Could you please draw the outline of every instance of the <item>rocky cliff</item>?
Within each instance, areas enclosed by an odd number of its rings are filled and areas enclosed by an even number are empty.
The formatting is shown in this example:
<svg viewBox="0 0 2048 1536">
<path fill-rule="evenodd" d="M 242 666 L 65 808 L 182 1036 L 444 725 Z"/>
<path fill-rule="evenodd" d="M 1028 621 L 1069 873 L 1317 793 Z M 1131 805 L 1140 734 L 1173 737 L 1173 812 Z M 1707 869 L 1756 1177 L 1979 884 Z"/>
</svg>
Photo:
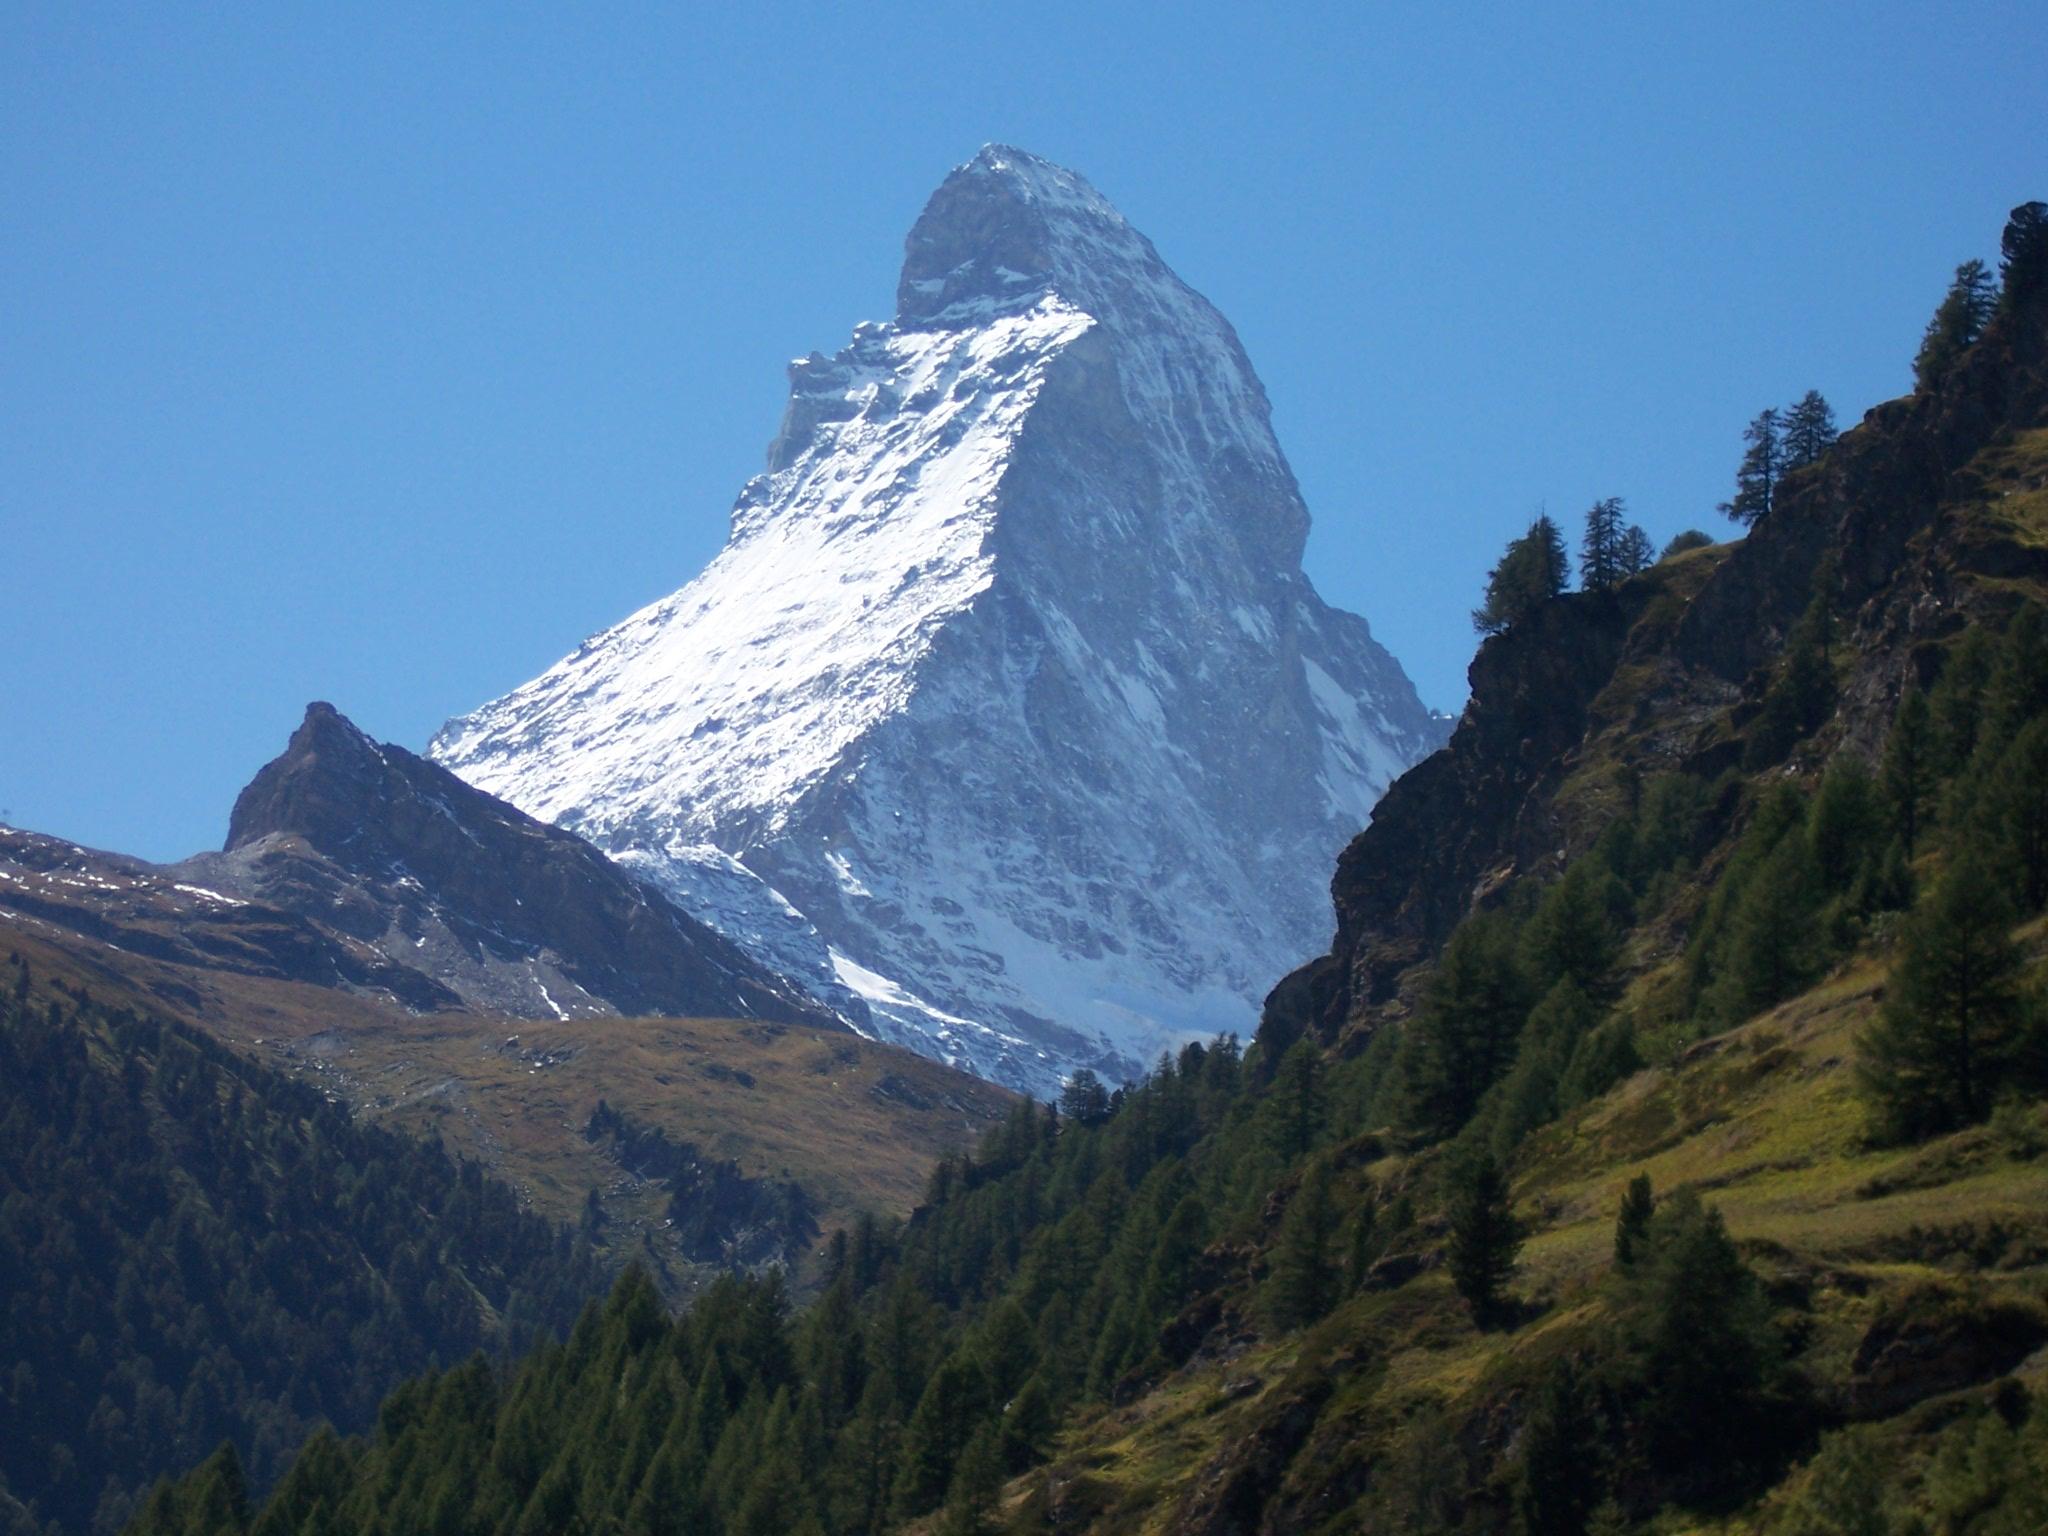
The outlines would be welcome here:
<svg viewBox="0 0 2048 1536">
<path fill-rule="evenodd" d="M 1818 596 L 1839 625 L 1833 712 L 1786 768 L 1808 773 L 1844 747 L 1874 759 L 1906 684 L 1929 676 L 1935 647 L 1972 617 L 2000 616 L 2019 593 L 2048 593 L 2048 527 L 2041 516 L 2048 457 L 2048 288 L 2010 293 L 2004 309 L 1940 385 L 1876 407 L 1817 463 L 1786 476 L 1773 511 L 1741 541 L 1670 558 L 1611 593 L 1569 593 L 1481 647 L 1470 669 L 1471 698 L 1447 746 L 1395 783 L 1339 860 L 1332 887 L 1339 928 L 1331 953 L 1288 975 L 1269 997 L 1263 1027 L 1279 1039 L 1314 1027 L 1333 1040 L 1395 1002 L 1408 972 L 1429 960 L 1459 921 L 1523 873 L 1547 878 L 1594 839 L 1630 787 L 1671 769 L 1709 777 L 1741 762 L 1794 625 Z"/>
</svg>

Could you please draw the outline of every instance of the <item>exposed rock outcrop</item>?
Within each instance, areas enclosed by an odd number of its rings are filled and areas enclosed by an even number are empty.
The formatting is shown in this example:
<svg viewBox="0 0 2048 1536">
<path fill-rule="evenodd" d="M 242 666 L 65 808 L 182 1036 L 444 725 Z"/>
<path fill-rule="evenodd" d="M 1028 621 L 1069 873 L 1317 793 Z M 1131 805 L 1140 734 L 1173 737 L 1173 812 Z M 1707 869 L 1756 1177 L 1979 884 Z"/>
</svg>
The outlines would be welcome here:
<svg viewBox="0 0 2048 1536">
<path fill-rule="evenodd" d="M 2048 289 L 2019 290 L 1939 386 L 1877 407 L 1816 463 L 1785 478 L 1773 511 L 1740 541 L 1667 560 L 1610 594 L 1567 594 L 1481 647 L 1470 669 L 1471 699 L 1447 746 L 1396 782 L 1339 861 L 1332 888 L 1339 930 L 1331 952 L 1285 977 L 1267 999 L 1261 1038 L 1278 1047 L 1312 1028 L 1331 1041 L 1365 1027 L 1400 996 L 1404 977 L 1431 958 L 1460 920 L 1520 874 L 1552 874 L 1592 840 L 1630 784 L 1675 768 L 1707 777 L 1741 760 L 1744 733 L 1773 677 L 1788 635 L 1817 594 L 1827 600 L 1851 664 L 1836 682 L 1834 711 L 1802 766 L 1811 769 L 1835 749 L 1875 756 L 1907 681 L 1925 681 L 1932 647 L 1975 615 L 1996 617 L 2018 588 L 2048 586 L 2048 546 L 2000 518 L 1999 499 L 2040 489 L 2002 456 L 2048 425 Z"/>
</svg>

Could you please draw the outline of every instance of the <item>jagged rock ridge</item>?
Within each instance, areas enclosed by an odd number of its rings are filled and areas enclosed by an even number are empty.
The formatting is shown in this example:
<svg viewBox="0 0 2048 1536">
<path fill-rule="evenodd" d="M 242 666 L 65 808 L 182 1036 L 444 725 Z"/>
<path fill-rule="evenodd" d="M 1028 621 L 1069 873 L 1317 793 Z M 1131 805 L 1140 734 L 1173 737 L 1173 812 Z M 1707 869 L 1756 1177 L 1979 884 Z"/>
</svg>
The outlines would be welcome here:
<svg viewBox="0 0 2048 1536">
<path fill-rule="evenodd" d="M 1268 401 L 1227 321 L 1164 266 L 1149 242 L 1077 174 L 994 145 L 945 180 L 910 233 L 894 321 L 860 326 L 847 349 L 793 364 L 791 399 L 764 472 L 740 493 L 727 546 L 696 581 L 591 640 L 540 678 L 442 730 L 430 753 L 476 785 L 589 838 L 872 1032 L 1040 1092 L 1078 1064 L 1126 1074 L 1188 1034 L 1249 1027 L 1271 977 L 1327 944 L 1332 922 L 1322 872 L 1394 776 L 1433 747 L 1443 731 L 1362 620 L 1324 605 L 1300 569 L 1308 515 L 1270 426 Z"/>
<path fill-rule="evenodd" d="M 375 742 L 326 703 L 313 703 L 283 754 L 261 769 L 234 804 L 226 848 L 174 867 L 180 878 L 221 898 L 300 915 L 322 935 L 327 952 L 359 961 L 354 971 L 310 978 L 390 993 L 413 1008 L 460 1006 L 542 1018 L 624 1013 L 831 1021 L 826 1010 L 576 837 L 540 823 L 400 747 Z"/>
</svg>

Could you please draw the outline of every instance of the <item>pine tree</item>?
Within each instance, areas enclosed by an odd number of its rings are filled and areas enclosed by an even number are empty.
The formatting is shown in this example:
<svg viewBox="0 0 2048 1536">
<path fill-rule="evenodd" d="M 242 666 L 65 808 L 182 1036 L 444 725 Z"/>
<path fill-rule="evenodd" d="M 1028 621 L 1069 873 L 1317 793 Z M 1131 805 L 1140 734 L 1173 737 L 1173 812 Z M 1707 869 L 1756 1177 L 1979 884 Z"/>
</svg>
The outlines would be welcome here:
<svg viewBox="0 0 2048 1536">
<path fill-rule="evenodd" d="M 1620 548 L 1620 574 L 1624 579 L 1649 568 L 1656 562 L 1657 554 L 1653 541 L 1640 525 L 1630 525 L 1623 536 Z"/>
<path fill-rule="evenodd" d="M 953 1476 L 939 1530 L 942 1536 L 990 1536 L 996 1529 L 1000 1510 L 1004 1470 L 1000 1441 L 993 1425 L 982 1425 L 967 1443 Z"/>
<path fill-rule="evenodd" d="M 1634 1027 L 1628 1016 L 1616 1012 L 1583 1034 L 1573 1049 L 1558 1085 L 1557 1104 L 1561 1113 L 1591 1101 L 1642 1069 L 1644 1062 L 1638 1049 Z"/>
<path fill-rule="evenodd" d="M 1807 841 L 1795 830 L 1782 837 L 1742 887 L 1741 895 L 1732 907 L 1720 974 L 1713 989 L 1714 1011 L 1726 1022 L 1740 1021 L 1796 993 L 1813 979 L 1824 957 L 1813 922 L 1821 895 Z"/>
<path fill-rule="evenodd" d="M 1062 1116 L 1081 1125 L 1095 1125 L 1107 1118 L 1110 1111 L 1110 1096 L 1097 1074 L 1085 1067 L 1076 1070 L 1063 1087 L 1059 1107 Z"/>
<path fill-rule="evenodd" d="M 1209 1219 L 1207 1207 L 1199 1194 L 1190 1194 L 1182 1198 L 1170 1213 L 1153 1247 L 1139 1295 L 1142 1312 L 1155 1326 L 1169 1320 L 1186 1299 L 1194 1269 L 1208 1239 Z"/>
<path fill-rule="evenodd" d="M 1521 1231 L 1511 1209 L 1507 1183 L 1497 1162 L 1487 1152 L 1470 1155 L 1452 1173 L 1448 1262 L 1453 1283 L 1482 1327 L 1500 1317 L 1521 1242 Z"/>
<path fill-rule="evenodd" d="M 1514 927 L 1504 915 L 1488 912 L 1469 917 L 1451 936 L 1425 989 L 1422 1006 L 1403 1035 L 1400 1060 L 1406 1095 L 1405 1120 L 1436 1138 L 1451 1135 L 1469 1119 L 1483 1093 L 1510 1065 L 1518 1033 L 1534 1001 L 1520 961 Z"/>
<path fill-rule="evenodd" d="M 1669 1462 L 1707 1466 L 1745 1459 L 1769 1444 L 1775 1423 L 1768 1407 L 1782 1361 L 1782 1347 L 1772 1323 L 1770 1308 L 1754 1273 L 1743 1263 L 1718 1212 L 1701 1201 L 1694 1189 L 1681 1188 L 1660 1204 L 1627 1279 L 1620 1334 L 1632 1376 L 1632 1404 L 1657 1455 Z"/>
<path fill-rule="evenodd" d="M 1616 1267 L 1623 1270 L 1631 1269 L 1644 1246 L 1655 1209 L 1655 1202 L 1651 1180 L 1647 1174 L 1639 1174 L 1630 1181 L 1618 1211 L 1614 1241 L 1614 1255 Z"/>
<path fill-rule="evenodd" d="M 2013 208 L 2001 239 L 2003 297 L 2009 302 L 2035 291 L 2048 277 L 2048 203 L 2031 201 Z"/>
<path fill-rule="evenodd" d="M 194 1483 L 186 1499 L 185 1530 L 200 1536 L 238 1536 L 248 1528 L 249 1510 L 246 1485 L 240 1461 L 232 1442 L 224 1442 L 194 1474 Z"/>
<path fill-rule="evenodd" d="M 1973 258 L 1958 266 L 1950 288 L 1929 323 L 1914 362 L 1916 386 L 1924 391 L 1936 387 L 1961 355 L 1977 339 L 1996 308 L 1998 293 L 1984 262 Z"/>
<path fill-rule="evenodd" d="M 1315 1041 L 1305 1037 L 1294 1044 L 1282 1058 L 1269 1091 L 1258 1111 L 1264 1143 L 1283 1166 L 1294 1162 L 1312 1147 L 1324 1128 L 1327 1108 L 1322 1082 L 1323 1057 Z"/>
<path fill-rule="evenodd" d="M 1564 537 L 1558 525 L 1546 515 L 1539 515 L 1530 528 L 1529 535 L 1535 554 L 1533 567 L 1541 583 L 1545 599 L 1562 593 L 1568 585 L 1570 570 Z"/>
<path fill-rule="evenodd" d="M 1833 700 L 1834 682 L 1828 659 L 1832 640 L 1832 560 L 1824 560 L 1816 573 L 1816 593 L 1788 638 L 1784 666 L 1769 688 L 1755 722 L 1745 752 L 1745 766 L 1756 770 L 1783 760 L 1800 738 L 1820 724 Z"/>
<path fill-rule="evenodd" d="M 978 1362 L 967 1352 L 954 1352 L 933 1375 L 904 1431 L 900 1468 L 895 1487 L 895 1507 L 900 1518 L 913 1518 L 934 1508 L 948 1491 L 961 1452 L 988 1416 L 991 1406 L 985 1377 Z"/>
<path fill-rule="evenodd" d="M 1784 469 L 1788 471 L 1805 467 L 1817 461 L 1839 436 L 1830 405 L 1818 391 L 1810 390 L 1785 413 L 1783 439 Z"/>
<path fill-rule="evenodd" d="M 2018 878 L 2018 892 L 2023 912 L 2032 914 L 2048 904 L 2048 718 L 2038 718 L 2024 728 L 2000 758 L 1993 775 L 1989 809 Z"/>
<path fill-rule="evenodd" d="M 1731 501 L 1720 505 L 1719 511 L 1748 528 L 1770 513 L 1783 463 L 1779 413 L 1774 408 L 1762 411 L 1745 429 L 1744 440 L 1747 446 L 1738 470 L 1736 493 Z"/>
<path fill-rule="evenodd" d="M 1667 560 L 1696 549 L 1712 547 L 1715 541 L 1711 536 L 1699 529 L 1687 529 L 1674 536 L 1666 545 L 1659 556 L 1659 560 Z"/>
<path fill-rule="evenodd" d="M 1615 991 L 1620 942 L 1610 909 L 1617 898 L 1612 875 L 1598 860 L 1588 858 L 1574 861 L 1562 879 L 1547 890 L 1524 931 L 1524 945 L 1530 977 L 1537 989 L 1546 991 L 1560 981 L 1569 981 L 1590 1000 L 1607 1001 Z"/>
<path fill-rule="evenodd" d="M 1005 1408 L 1000 1423 L 1004 1463 L 1010 1471 L 1020 1471 L 1041 1459 L 1052 1440 L 1058 1423 L 1051 1393 L 1042 1374 L 1034 1374 Z"/>
<path fill-rule="evenodd" d="M 1555 522 L 1541 514 L 1521 537 L 1511 543 L 1498 564 L 1489 572 L 1484 601 L 1471 615 L 1476 631 L 1487 636 L 1510 628 L 1565 589 L 1569 572 L 1563 537 Z"/>
<path fill-rule="evenodd" d="M 1536 1391 L 1522 1438 L 1523 1446 L 1513 1494 L 1517 1536 L 1583 1536 L 1589 1514 L 1600 1493 L 1601 1441 L 1596 1431 L 1593 1398 L 1574 1363 L 1566 1358 L 1550 1368 Z"/>
<path fill-rule="evenodd" d="M 1531 1011 L 1518 1046 L 1516 1060 L 1489 1106 L 1493 1125 L 1490 1143 L 1496 1155 L 1506 1158 L 1529 1132 L 1553 1119 L 1561 1110 L 1563 1082 L 1578 1045 L 1599 1025 L 1602 1008 L 1567 975 L 1557 981 Z"/>
<path fill-rule="evenodd" d="M 871 1377 L 858 1411 L 838 1438 L 825 1479 L 825 1493 L 832 1529 L 843 1531 L 875 1531 L 886 1527 L 894 1470 L 900 1454 L 900 1433 L 891 1389 L 880 1374 Z"/>
<path fill-rule="evenodd" d="M 1587 511 L 1580 555 L 1580 581 L 1583 591 L 1603 591 L 1612 588 L 1629 572 L 1624 569 L 1624 546 L 1627 532 L 1623 501 L 1619 498 L 1605 498 L 1594 503 Z"/>
<path fill-rule="evenodd" d="M 1266 1295 L 1268 1311 L 1276 1327 L 1287 1329 L 1302 1327 L 1322 1317 L 1338 1299 L 1339 1279 L 1336 1249 L 1337 1219 L 1328 1164 L 1320 1158 L 1307 1169 L 1287 1209 L 1274 1251 Z"/>
<path fill-rule="evenodd" d="M 1966 630 L 1949 654 L 1929 698 L 1936 775 L 1954 777 L 1965 770 L 1975 752 L 1984 722 L 1987 689 L 1990 681 L 1996 647 L 1991 634 L 1975 624 Z"/>
<path fill-rule="evenodd" d="M 2033 602 L 2023 605 L 2008 622 L 1986 685 L 1982 737 L 2002 749 L 2033 718 L 2048 711 L 2048 611 Z"/>
<path fill-rule="evenodd" d="M 2015 916 L 2001 886 L 1973 850 L 1965 849 L 1907 928 L 1880 1013 L 1859 1039 L 1859 1073 L 1878 1134 L 1888 1139 L 1913 1139 L 1984 1120 L 2000 1087 L 2016 1074 L 2031 1075 L 2030 1023 L 2018 986 L 2024 956 L 2009 934 Z"/>
<path fill-rule="evenodd" d="M 1014 1297 L 1004 1296 L 991 1306 L 976 1332 L 977 1349 L 994 1403 L 1006 1402 L 1033 1372 L 1037 1363 L 1037 1344 L 1031 1320 Z"/>
<path fill-rule="evenodd" d="M 1788 1504 L 1786 1516 L 1778 1528 L 1785 1536 L 1897 1536 L 1903 1529 L 1889 1489 L 1891 1468 L 1874 1429 L 1861 1424 L 1829 1434 L 1811 1464 L 1806 1481 Z"/>
<path fill-rule="evenodd" d="M 1382 1236 L 1375 1205 L 1369 1197 L 1359 1208 L 1351 1224 L 1346 1265 L 1346 1282 L 1348 1290 L 1355 1293 L 1363 1288 L 1373 1265 L 1382 1251 Z"/>
<path fill-rule="evenodd" d="M 1839 756 L 1826 771 L 1807 818 L 1806 836 L 1821 888 L 1835 894 L 1847 891 L 1871 858 L 1882 854 L 1882 839 L 1888 835 L 1882 802 L 1876 783 L 1863 765 L 1851 756 Z"/>
<path fill-rule="evenodd" d="M 1935 748 L 1927 699 L 1917 688 L 1909 687 L 1901 700 L 1888 738 L 1879 780 L 1893 811 L 1896 829 L 1908 861 L 1914 857 L 1927 806 L 1932 793 Z"/>
</svg>

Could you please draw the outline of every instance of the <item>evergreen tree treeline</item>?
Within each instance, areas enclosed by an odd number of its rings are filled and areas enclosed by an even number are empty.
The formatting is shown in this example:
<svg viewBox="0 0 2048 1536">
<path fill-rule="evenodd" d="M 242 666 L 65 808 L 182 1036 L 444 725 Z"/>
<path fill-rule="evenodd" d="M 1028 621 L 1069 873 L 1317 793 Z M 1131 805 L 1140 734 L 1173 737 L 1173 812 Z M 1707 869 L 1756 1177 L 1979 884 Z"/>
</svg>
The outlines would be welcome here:
<svg viewBox="0 0 2048 1536">
<path fill-rule="evenodd" d="M 185 1030 L 79 999 L 38 1002 L 27 961 L 16 958 L 0 1006 L 0 1294 L 0 1476 L 6 1490 L 67 1531 L 114 1530 L 153 1476 L 191 1466 L 228 1439 L 236 1474 L 266 1485 L 319 1423 L 368 1427 L 386 1392 L 409 1375 L 479 1350 L 526 1349 L 538 1335 L 567 1325 L 602 1273 L 565 1230 L 524 1212 L 510 1188 L 435 1148 L 358 1123 L 318 1093 Z"/>
<path fill-rule="evenodd" d="M 1718 509 L 1732 520 L 1750 527 L 1771 513 L 1775 504 L 1779 482 L 1785 474 L 1818 462 L 1839 435 L 1830 405 L 1818 391 L 1810 390 L 1788 409 L 1765 408 L 1744 430 L 1745 451 L 1738 469 L 1735 495 Z"/>
</svg>

